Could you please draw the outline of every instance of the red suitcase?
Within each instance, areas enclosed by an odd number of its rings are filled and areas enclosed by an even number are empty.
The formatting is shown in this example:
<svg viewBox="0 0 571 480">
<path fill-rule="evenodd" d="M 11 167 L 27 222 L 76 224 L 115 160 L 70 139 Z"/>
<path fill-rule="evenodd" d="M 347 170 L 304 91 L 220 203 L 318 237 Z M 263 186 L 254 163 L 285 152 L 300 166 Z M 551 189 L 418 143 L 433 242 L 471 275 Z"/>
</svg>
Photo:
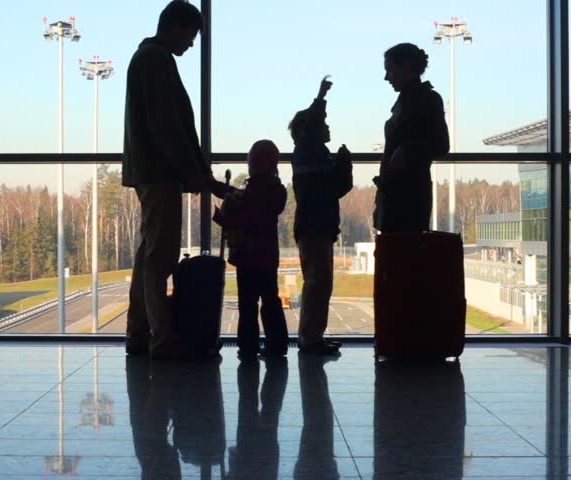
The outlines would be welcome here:
<svg viewBox="0 0 571 480">
<path fill-rule="evenodd" d="M 466 313 L 466 304 L 464 286 L 463 249 L 460 235 L 443 232 L 431 231 L 419 233 L 388 233 L 377 236 L 375 254 L 374 304 L 375 320 L 375 356 L 402 358 L 426 357 L 435 358 L 458 357 L 464 349 Z"/>
</svg>

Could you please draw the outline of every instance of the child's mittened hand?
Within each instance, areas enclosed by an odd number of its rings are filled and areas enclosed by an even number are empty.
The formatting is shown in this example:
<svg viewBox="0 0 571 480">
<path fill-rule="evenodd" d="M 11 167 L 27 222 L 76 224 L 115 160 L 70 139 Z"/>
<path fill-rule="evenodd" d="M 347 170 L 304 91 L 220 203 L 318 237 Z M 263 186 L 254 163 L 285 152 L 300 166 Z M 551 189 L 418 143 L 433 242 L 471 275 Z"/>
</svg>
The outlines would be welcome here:
<svg viewBox="0 0 571 480">
<path fill-rule="evenodd" d="M 338 160 L 345 163 L 350 163 L 351 159 L 351 153 L 348 149 L 344 143 L 338 150 L 337 155 Z"/>
<path fill-rule="evenodd" d="M 213 218 L 212 218 L 215 223 L 220 224 L 223 220 L 223 215 L 221 209 L 216 206 L 215 206 Z"/>
</svg>

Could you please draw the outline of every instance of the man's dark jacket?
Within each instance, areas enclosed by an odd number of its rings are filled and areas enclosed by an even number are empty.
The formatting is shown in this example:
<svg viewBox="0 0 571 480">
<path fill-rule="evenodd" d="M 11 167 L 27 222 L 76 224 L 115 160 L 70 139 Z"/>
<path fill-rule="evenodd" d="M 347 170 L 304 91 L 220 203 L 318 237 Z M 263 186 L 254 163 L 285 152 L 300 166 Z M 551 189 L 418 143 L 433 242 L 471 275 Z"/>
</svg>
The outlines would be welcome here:
<svg viewBox="0 0 571 480">
<path fill-rule="evenodd" d="M 210 168 L 203 157 L 195 127 L 194 114 L 190 100 L 181 80 L 174 57 L 159 41 L 155 36 L 144 40 L 132 58 L 127 71 L 127 80 L 122 177 L 122 185 L 131 187 L 141 184 L 151 184 L 184 183 L 190 176 L 209 172 Z"/>
</svg>

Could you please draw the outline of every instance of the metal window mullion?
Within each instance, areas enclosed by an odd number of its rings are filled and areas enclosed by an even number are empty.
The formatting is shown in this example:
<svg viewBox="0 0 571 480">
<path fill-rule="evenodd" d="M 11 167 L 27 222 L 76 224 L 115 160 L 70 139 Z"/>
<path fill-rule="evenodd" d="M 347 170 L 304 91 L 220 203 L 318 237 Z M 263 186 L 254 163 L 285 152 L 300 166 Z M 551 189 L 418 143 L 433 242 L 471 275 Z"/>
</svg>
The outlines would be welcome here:
<svg viewBox="0 0 571 480">
<path fill-rule="evenodd" d="M 547 367 L 546 372 L 547 376 L 546 407 L 546 437 L 545 441 L 547 462 L 546 467 L 546 478 L 568 478 L 569 472 L 568 446 L 569 424 L 569 414 L 568 410 L 569 394 L 569 350 L 565 348 L 547 348 Z"/>
<path fill-rule="evenodd" d="M 205 24 L 201 37 L 201 58 L 200 58 L 201 70 L 201 145 L 204 157 L 210 162 L 212 149 L 211 142 L 211 62 L 212 58 L 211 53 L 211 44 L 212 40 L 211 29 L 211 0 L 201 0 L 201 11 L 203 15 Z M 211 240 L 211 193 L 201 193 L 200 206 L 200 240 L 201 252 L 210 250 Z"/>
<path fill-rule="evenodd" d="M 121 164 L 121 153 L 31 153 L 0 153 L 0 165 L 17 164 L 24 165 L 28 164 L 41 165 L 55 165 L 61 163 L 70 165 L 101 164 Z M 492 153 L 472 152 L 470 153 L 461 153 L 449 154 L 433 163 L 444 164 L 453 162 L 458 164 L 473 165 L 500 165 L 526 163 L 547 163 L 558 156 L 547 152 L 531 153 L 508 153 L 500 152 Z M 246 152 L 216 153 L 209 152 L 209 159 L 214 163 L 246 164 Z M 354 164 L 373 165 L 378 165 L 381 159 L 379 154 L 360 152 L 352 152 L 352 160 Z M 292 153 L 282 153 L 279 161 L 284 164 L 290 164 Z"/>
<path fill-rule="evenodd" d="M 549 173 L 548 246 L 548 334 L 559 338 L 562 343 L 568 343 L 569 323 L 569 166 L 568 158 L 569 148 L 569 92 L 568 83 L 569 79 L 568 24 L 568 0 L 547 0 L 548 70 L 548 150 L 552 158 L 548 167 Z"/>
</svg>

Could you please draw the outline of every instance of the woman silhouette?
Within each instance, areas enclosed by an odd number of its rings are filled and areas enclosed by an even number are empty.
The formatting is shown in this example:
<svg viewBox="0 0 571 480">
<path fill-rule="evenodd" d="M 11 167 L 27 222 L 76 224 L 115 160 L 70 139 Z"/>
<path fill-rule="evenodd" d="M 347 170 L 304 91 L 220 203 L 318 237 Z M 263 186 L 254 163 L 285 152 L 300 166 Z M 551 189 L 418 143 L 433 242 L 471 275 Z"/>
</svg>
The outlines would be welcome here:
<svg viewBox="0 0 571 480">
<path fill-rule="evenodd" d="M 432 201 L 430 167 L 433 160 L 449 152 L 449 140 L 442 99 L 428 81 L 423 82 L 421 78 L 428 64 L 428 56 L 423 50 L 410 43 L 401 43 L 387 50 L 384 55 L 385 78 L 400 95 L 391 110 L 392 114 L 385 124 L 385 148 L 379 176 L 375 177 L 374 181 L 377 186 L 376 206 L 374 217 L 374 227 L 382 232 L 416 232 L 428 230 Z"/>
</svg>

